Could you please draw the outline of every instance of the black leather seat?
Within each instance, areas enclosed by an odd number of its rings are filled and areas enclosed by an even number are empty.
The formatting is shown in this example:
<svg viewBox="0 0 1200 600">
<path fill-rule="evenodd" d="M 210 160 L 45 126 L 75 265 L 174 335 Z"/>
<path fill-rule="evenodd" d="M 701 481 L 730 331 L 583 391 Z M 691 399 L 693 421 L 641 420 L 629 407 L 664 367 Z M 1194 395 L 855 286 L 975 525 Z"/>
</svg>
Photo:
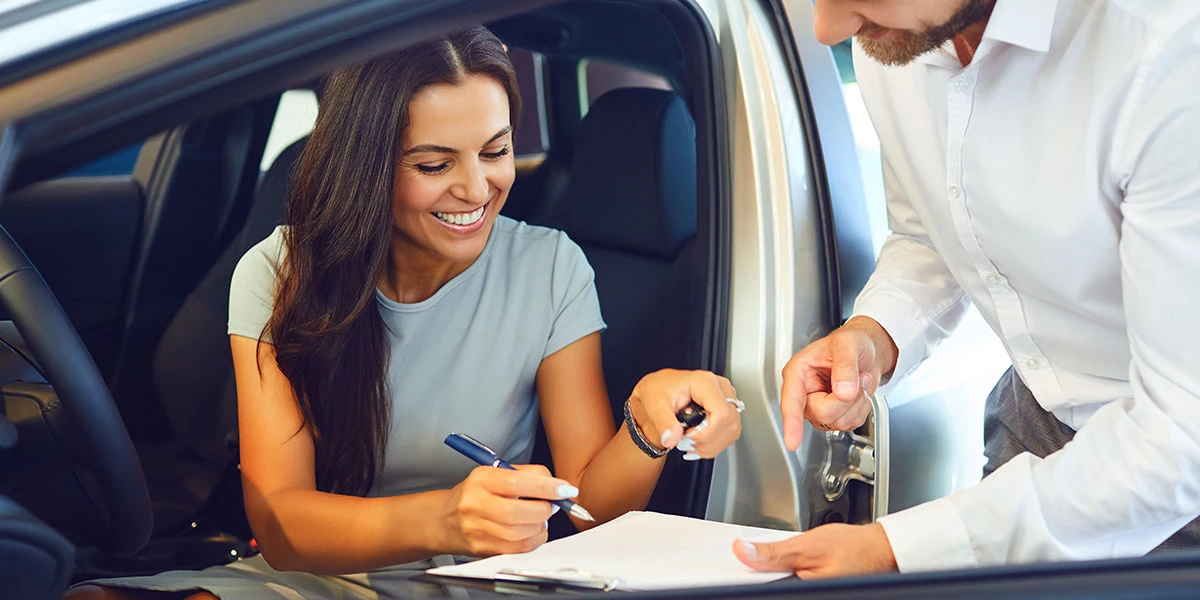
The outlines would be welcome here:
<svg viewBox="0 0 1200 600">
<path fill-rule="evenodd" d="M 48 600 L 61 598 L 72 572 L 74 557 L 74 548 L 68 540 L 10 499 L 0 495 L 0 587 L 3 591 L 3 597 L 26 600 Z"/>
<path fill-rule="evenodd" d="M 697 267 L 693 249 L 697 225 L 695 125 L 682 99 L 672 92 L 645 88 L 624 88 L 611 91 L 596 100 L 583 120 L 571 163 L 570 180 L 558 204 L 559 212 L 543 220 L 543 224 L 563 229 L 583 249 L 594 270 L 601 309 L 608 328 L 601 338 L 606 382 L 616 424 L 622 424 L 624 402 L 641 376 L 661 368 L 696 368 L 700 363 L 693 334 L 700 319 L 702 277 L 696 277 Z M 705 484 L 708 467 L 682 461 L 678 452 L 672 452 L 649 509 L 700 517 L 704 507 L 696 500 L 707 496 L 697 487 Z"/>
<path fill-rule="evenodd" d="M 281 221 L 288 180 L 293 166 L 303 149 L 306 138 L 287 147 L 277 158 L 259 183 L 245 223 L 186 299 L 167 327 L 156 348 L 153 363 L 153 384 L 163 409 L 177 436 L 172 445 L 184 451 L 164 457 L 160 451 L 143 457 L 156 509 L 156 521 L 160 530 L 191 519 L 223 476 L 228 480 L 236 454 L 236 393 L 227 327 L 230 280 L 238 261 L 251 247 L 268 236 Z M 235 493 L 220 501 L 240 506 L 240 497 Z M 181 454 L 192 460 L 179 460 Z"/>
</svg>

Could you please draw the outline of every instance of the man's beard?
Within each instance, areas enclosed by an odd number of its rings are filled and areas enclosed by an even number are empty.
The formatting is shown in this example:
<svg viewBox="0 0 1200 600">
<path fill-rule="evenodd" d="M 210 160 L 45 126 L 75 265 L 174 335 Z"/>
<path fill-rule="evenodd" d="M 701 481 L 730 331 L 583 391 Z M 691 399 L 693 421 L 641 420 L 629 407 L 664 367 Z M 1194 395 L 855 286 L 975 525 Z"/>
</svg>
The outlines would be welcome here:
<svg viewBox="0 0 1200 600">
<path fill-rule="evenodd" d="M 963 4 L 947 22 L 941 25 L 929 26 L 921 31 L 891 30 L 872 24 L 866 25 L 856 36 L 856 41 L 866 55 L 883 64 L 890 66 L 901 66 L 909 63 L 918 57 L 941 46 L 971 25 L 987 17 L 995 0 L 963 0 Z M 888 32 L 887 36 L 877 39 L 871 39 L 868 34 Z"/>
</svg>

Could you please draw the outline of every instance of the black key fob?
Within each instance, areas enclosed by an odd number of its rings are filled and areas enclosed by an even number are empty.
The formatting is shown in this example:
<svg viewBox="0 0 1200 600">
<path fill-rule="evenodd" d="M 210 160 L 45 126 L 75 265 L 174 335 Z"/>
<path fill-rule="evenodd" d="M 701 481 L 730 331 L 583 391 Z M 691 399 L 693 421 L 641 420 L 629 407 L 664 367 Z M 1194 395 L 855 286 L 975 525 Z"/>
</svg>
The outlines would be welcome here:
<svg viewBox="0 0 1200 600">
<path fill-rule="evenodd" d="M 683 424 L 685 430 L 697 426 L 706 418 L 707 414 L 705 410 L 700 405 L 693 401 L 683 408 L 677 411 L 675 415 L 678 421 Z"/>
</svg>

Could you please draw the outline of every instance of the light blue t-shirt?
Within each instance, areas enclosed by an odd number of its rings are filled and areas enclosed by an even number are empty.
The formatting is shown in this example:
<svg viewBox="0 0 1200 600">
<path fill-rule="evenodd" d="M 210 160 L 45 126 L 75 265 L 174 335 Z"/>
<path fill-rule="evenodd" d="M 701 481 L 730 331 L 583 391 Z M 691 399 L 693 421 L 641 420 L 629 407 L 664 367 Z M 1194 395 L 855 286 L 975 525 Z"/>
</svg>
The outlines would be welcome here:
<svg viewBox="0 0 1200 600">
<path fill-rule="evenodd" d="M 498 216 L 480 258 L 425 301 L 412 304 L 396 303 L 377 291 L 377 306 L 387 327 L 390 346 L 387 384 L 392 403 L 392 422 L 382 470 L 370 496 L 398 495 L 454 487 L 477 465 L 442 443 L 450 432 L 466 433 L 486 444 L 512 463 L 528 462 L 531 455 L 538 409 L 534 380 L 541 360 L 587 335 L 604 329 L 592 270 L 580 248 L 562 232 Z M 282 226 L 246 253 L 235 269 L 230 292 L 229 334 L 260 339 L 272 308 L 283 241 Z"/>
</svg>

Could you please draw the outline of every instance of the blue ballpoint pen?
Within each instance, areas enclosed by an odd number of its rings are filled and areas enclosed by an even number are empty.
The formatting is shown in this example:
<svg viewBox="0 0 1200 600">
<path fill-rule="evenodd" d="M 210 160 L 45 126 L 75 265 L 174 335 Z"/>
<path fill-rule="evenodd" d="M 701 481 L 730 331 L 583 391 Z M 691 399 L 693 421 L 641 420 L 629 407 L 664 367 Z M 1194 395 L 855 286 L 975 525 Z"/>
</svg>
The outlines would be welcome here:
<svg viewBox="0 0 1200 600">
<path fill-rule="evenodd" d="M 464 434 L 452 433 L 445 438 L 445 443 L 449 446 L 465 456 L 481 465 L 489 466 L 516 471 L 514 467 L 496 455 L 492 449 L 469 436 Z M 564 510 L 569 514 L 583 520 L 595 522 L 594 518 L 588 511 L 578 504 L 568 499 L 548 500 Z"/>
</svg>

